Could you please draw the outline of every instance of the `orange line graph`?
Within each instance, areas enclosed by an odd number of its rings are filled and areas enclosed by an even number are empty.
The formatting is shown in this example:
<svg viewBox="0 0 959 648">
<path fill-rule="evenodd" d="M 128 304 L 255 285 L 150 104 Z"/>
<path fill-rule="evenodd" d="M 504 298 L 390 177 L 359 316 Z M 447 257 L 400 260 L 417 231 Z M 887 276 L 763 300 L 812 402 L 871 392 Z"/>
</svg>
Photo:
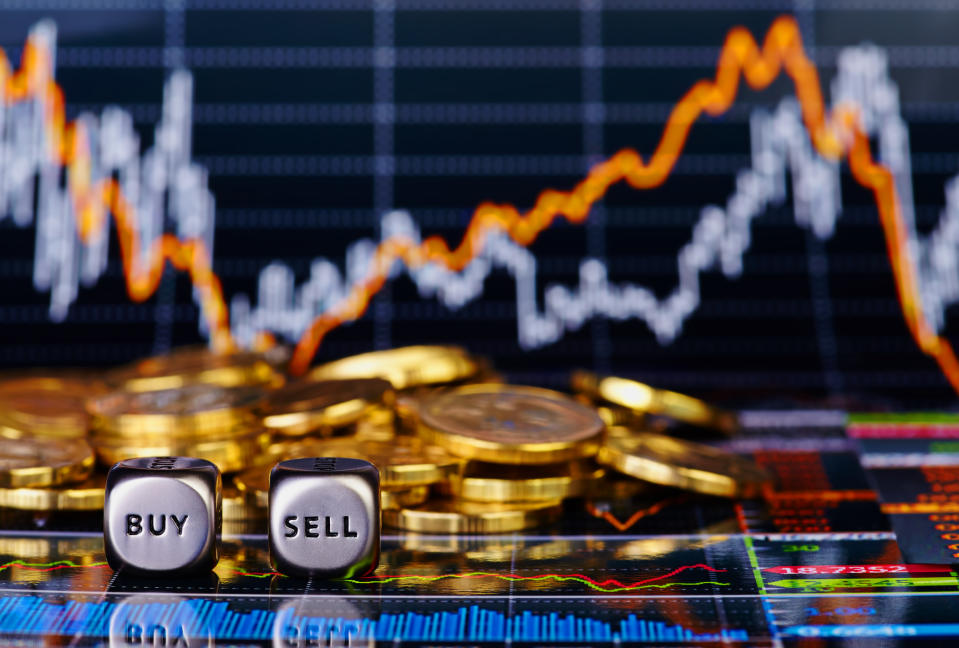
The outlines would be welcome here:
<svg viewBox="0 0 959 648">
<path fill-rule="evenodd" d="M 635 150 L 624 149 L 593 168 L 569 193 L 548 189 L 542 192 L 531 209 L 523 214 L 513 205 L 484 203 L 478 207 L 459 245 L 451 250 L 440 236 L 429 237 L 417 246 L 411 240 L 391 239 L 384 241 L 375 252 L 372 273 L 329 312 L 318 316 L 297 344 L 291 367 L 295 374 L 306 370 L 324 336 L 342 323 L 359 318 L 385 283 L 389 269 L 398 260 L 412 268 L 435 262 L 451 270 L 461 270 L 478 254 L 491 231 L 502 231 L 520 245 L 530 245 L 559 215 L 576 224 L 587 219 L 591 206 L 603 197 L 611 186 L 624 180 L 636 190 L 660 186 L 669 176 L 685 144 L 693 124 L 704 112 L 714 116 L 724 113 L 733 103 L 742 77 L 754 90 L 764 89 L 784 71 L 793 79 L 806 128 L 818 153 L 834 160 L 846 155 L 856 181 L 872 191 L 877 204 L 901 307 L 910 332 L 921 350 L 935 359 L 955 390 L 959 393 L 959 362 L 949 342 L 935 333 L 921 309 L 915 265 L 907 245 L 906 233 L 891 172 L 873 160 L 867 135 L 861 127 L 855 106 L 841 106 L 827 115 L 817 70 L 804 51 L 798 26 L 793 17 L 779 17 L 768 30 L 762 49 L 745 28 L 733 28 L 728 34 L 720 54 L 715 79 L 696 82 L 671 111 L 656 149 L 646 162 Z"/>
<path fill-rule="evenodd" d="M 386 282 L 390 268 L 398 261 L 413 269 L 432 262 L 458 272 L 479 254 L 492 231 L 504 232 L 519 245 L 529 245 L 560 216 L 575 224 L 585 221 L 593 204 L 602 199 L 611 186 L 624 180 L 635 189 L 649 189 L 663 184 L 672 172 L 694 123 L 702 114 L 721 115 L 732 105 L 742 78 L 756 91 L 768 87 L 783 71 L 793 80 L 805 127 L 817 152 L 830 159 L 846 158 L 856 182 L 872 192 L 877 205 L 898 297 L 907 328 L 921 351 L 934 358 L 954 389 L 959 393 L 959 361 L 950 343 L 936 333 L 922 311 L 915 262 L 911 257 L 897 193 L 890 170 L 874 160 L 855 105 L 840 105 L 827 114 L 817 70 L 804 51 L 798 25 L 789 15 L 774 20 L 761 47 L 747 30 L 737 27 L 727 33 L 714 78 L 697 81 L 676 104 L 666 122 L 659 144 L 646 161 L 633 149 L 624 149 L 596 166 L 569 192 L 548 189 L 540 193 L 532 208 L 522 214 L 515 205 L 486 202 L 478 205 L 459 245 L 452 249 L 437 235 L 418 243 L 402 237 L 389 238 L 377 246 L 368 276 L 327 312 L 317 316 L 298 342 L 291 364 L 291 372 L 304 373 L 325 336 L 339 325 L 360 318 Z M 91 181 L 89 144 L 81 124 L 65 122 L 63 91 L 54 81 L 50 53 L 28 40 L 20 69 L 14 74 L 5 55 L 0 54 L 0 77 L 8 103 L 40 98 L 46 109 L 46 128 L 52 156 L 68 169 L 68 182 L 78 220 L 78 232 L 85 243 L 107 226 L 108 213 L 116 222 L 128 294 L 134 301 L 144 301 L 156 291 L 166 262 L 187 273 L 198 290 L 214 348 L 226 351 L 233 347 L 221 284 L 212 270 L 209 252 L 199 239 L 181 240 L 168 233 L 151 246 L 145 267 L 137 264 L 142 245 L 134 227 L 134 207 L 126 201 L 116 180 Z"/>
<path fill-rule="evenodd" d="M 108 214 L 112 215 L 115 222 L 128 295 L 133 301 L 144 301 L 154 294 L 160 282 L 167 260 L 176 270 L 187 271 L 193 284 L 200 292 L 203 315 L 207 321 L 214 348 L 221 351 L 231 351 L 234 346 L 228 323 L 228 313 L 219 279 L 213 272 L 210 256 L 204 243 L 198 239 L 181 240 L 172 234 L 165 234 L 158 238 L 148 251 L 146 265 L 137 264 L 137 260 L 142 257 L 142 246 L 135 224 L 135 208 L 124 196 L 118 182 L 112 178 L 92 181 L 90 142 L 81 122 L 66 122 L 64 91 L 53 79 L 53 67 L 50 53 L 29 38 L 23 52 L 20 69 L 14 72 L 5 53 L 0 49 L 0 84 L 5 89 L 4 98 L 8 104 L 37 98 L 43 107 L 49 156 L 67 169 L 68 186 L 78 223 L 77 231 L 81 241 L 87 244 L 106 227 Z"/>
</svg>

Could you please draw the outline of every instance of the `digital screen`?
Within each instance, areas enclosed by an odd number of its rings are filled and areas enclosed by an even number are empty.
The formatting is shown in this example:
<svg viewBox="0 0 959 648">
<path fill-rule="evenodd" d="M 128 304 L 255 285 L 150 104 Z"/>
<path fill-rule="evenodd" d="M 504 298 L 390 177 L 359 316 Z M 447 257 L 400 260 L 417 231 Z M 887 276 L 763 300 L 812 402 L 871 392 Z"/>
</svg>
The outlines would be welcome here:
<svg viewBox="0 0 959 648">
<path fill-rule="evenodd" d="M 632 377 L 661 389 L 686 425 L 628 411 L 632 433 L 662 432 L 710 444 L 703 455 L 733 453 L 768 472 L 744 498 L 734 473 L 719 498 L 708 482 L 681 491 L 684 458 L 661 462 L 672 482 L 619 474 L 607 456 L 584 481 L 603 482 L 541 506 L 551 521 L 519 532 L 438 534 L 384 527 L 377 570 L 337 580 L 292 578 L 270 561 L 264 488 L 241 492 L 240 468 L 257 468 L 286 430 L 264 432 L 261 410 L 233 404 L 202 436 L 167 402 L 166 424 L 138 438 L 122 411 L 91 424 L 83 398 L 102 395 L 90 373 L 53 373 L 76 390 L 59 402 L 32 386 L 0 404 L 41 426 L 79 406 L 80 436 L 92 441 L 86 473 L 73 464 L 75 483 L 16 488 L 5 464 L 25 440 L 0 423 L 0 642 L 38 645 L 501 645 L 938 645 L 958 635 L 959 415 L 952 413 L 959 382 L 954 305 L 959 299 L 959 9 L 939 0 L 821 0 L 817 2 L 660 0 L 0 0 L 0 373 L 32 367 L 111 367 L 192 344 L 222 350 L 289 345 L 292 363 L 279 369 L 256 357 L 274 380 L 256 384 L 257 398 L 315 364 L 372 350 L 422 344 L 460 346 L 470 351 L 468 378 L 570 390 L 571 370 Z M 222 548 L 215 570 L 196 578 L 139 578 L 109 566 L 93 456 L 131 456 L 167 434 L 233 461 L 224 481 L 236 518 L 223 513 Z M 363 416 L 332 434 L 412 435 L 387 383 Z M 589 460 L 616 439 L 590 411 L 596 435 L 570 447 Z M 683 407 L 739 424 L 733 436 L 698 428 Z M 434 480 L 414 506 L 444 506 L 458 495 Z M 560 472 L 573 482 L 570 454 Z"/>
<path fill-rule="evenodd" d="M 514 381 L 565 387 L 572 366 L 638 376 L 653 383 L 732 400 L 782 394 L 884 398 L 900 404 L 940 404 L 952 398 L 949 309 L 956 296 L 953 212 L 955 14 L 940 3 L 829 2 L 810 10 L 790 3 L 502 2 L 108 2 L 3 3 L 0 40 L 14 71 L 30 41 L 42 55 L 32 75 L 51 74 L 61 91 L 67 127 L 38 106 L 50 98 L 35 88 L 4 107 L 1 199 L 3 365 L 108 365 L 220 335 L 250 345 L 265 333 L 294 344 L 323 316 L 323 339 L 303 361 L 404 344 L 454 342 L 493 359 Z M 851 109 L 876 161 L 893 175 L 896 201 L 877 197 L 837 145 L 838 114 Z M 776 67 L 800 48 L 811 66 L 799 82 L 784 68 L 771 76 L 741 57 L 770 39 L 786 48 L 767 57 Z M 697 81 L 717 79 L 717 69 L 729 69 L 728 97 L 688 98 Z M 201 261 L 184 247 L 175 269 L 163 251 L 165 235 L 202 243 Z M 638 173 L 633 181 L 601 174 L 597 165 L 613 159 Z M 818 107 L 833 126 L 814 138 L 803 112 Z M 63 148 L 81 126 L 83 146 L 52 152 L 54 136 Z M 577 199 L 562 206 L 545 198 L 551 190 Z M 111 205 L 125 200 L 121 230 Z M 416 247 L 430 236 L 446 245 Z M 603 182 L 585 192 L 590 173 Z"/>
</svg>

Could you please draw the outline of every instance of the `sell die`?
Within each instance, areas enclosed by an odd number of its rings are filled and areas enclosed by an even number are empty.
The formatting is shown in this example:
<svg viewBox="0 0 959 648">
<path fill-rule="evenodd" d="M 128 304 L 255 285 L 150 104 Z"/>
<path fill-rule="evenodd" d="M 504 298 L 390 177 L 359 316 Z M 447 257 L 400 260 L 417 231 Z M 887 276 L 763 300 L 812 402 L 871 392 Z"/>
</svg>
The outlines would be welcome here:
<svg viewBox="0 0 959 648">
<path fill-rule="evenodd" d="M 380 529 L 379 474 L 375 466 L 367 461 L 349 458 L 305 458 L 280 462 L 271 471 L 269 503 L 269 542 L 271 561 L 276 570 L 289 575 L 329 578 L 363 575 L 372 571 L 378 562 Z"/>
</svg>

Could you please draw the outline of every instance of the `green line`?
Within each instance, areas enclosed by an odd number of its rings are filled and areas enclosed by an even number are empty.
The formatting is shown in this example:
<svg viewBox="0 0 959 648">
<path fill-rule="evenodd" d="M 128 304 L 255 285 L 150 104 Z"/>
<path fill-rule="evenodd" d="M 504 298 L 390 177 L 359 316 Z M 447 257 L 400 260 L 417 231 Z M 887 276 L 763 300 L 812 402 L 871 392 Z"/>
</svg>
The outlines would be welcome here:
<svg viewBox="0 0 959 648">
<path fill-rule="evenodd" d="M 749 535 L 744 535 L 743 538 L 750 564 L 751 565 L 758 589 L 761 595 L 766 595 L 767 593 L 754 549 L 752 539 Z"/>
<path fill-rule="evenodd" d="M 908 423 L 931 424 L 946 424 L 959 423 L 959 414 L 953 413 L 931 412 L 909 412 L 905 413 L 849 413 L 847 421 L 851 424 L 861 423 L 865 424 L 874 423 Z"/>
</svg>

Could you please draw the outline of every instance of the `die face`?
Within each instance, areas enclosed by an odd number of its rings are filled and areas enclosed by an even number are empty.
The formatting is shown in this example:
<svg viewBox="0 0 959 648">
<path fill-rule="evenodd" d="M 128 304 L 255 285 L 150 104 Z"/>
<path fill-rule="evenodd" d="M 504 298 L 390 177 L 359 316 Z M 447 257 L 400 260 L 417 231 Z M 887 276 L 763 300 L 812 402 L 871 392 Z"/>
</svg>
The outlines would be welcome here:
<svg viewBox="0 0 959 648">
<path fill-rule="evenodd" d="M 218 561 L 218 535 L 220 520 L 221 477 L 215 466 L 209 462 L 197 459 L 160 457 L 128 460 L 118 464 L 108 473 L 104 511 L 104 537 L 107 560 L 113 569 L 132 574 L 151 575 L 182 575 L 209 571 Z"/>
<path fill-rule="evenodd" d="M 292 460 L 279 463 L 271 472 L 269 535 L 271 560 L 278 571 L 293 576 L 346 577 L 371 571 L 378 561 L 380 516 L 378 470 L 371 464 L 362 460 L 322 458 Z"/>
</svg>

